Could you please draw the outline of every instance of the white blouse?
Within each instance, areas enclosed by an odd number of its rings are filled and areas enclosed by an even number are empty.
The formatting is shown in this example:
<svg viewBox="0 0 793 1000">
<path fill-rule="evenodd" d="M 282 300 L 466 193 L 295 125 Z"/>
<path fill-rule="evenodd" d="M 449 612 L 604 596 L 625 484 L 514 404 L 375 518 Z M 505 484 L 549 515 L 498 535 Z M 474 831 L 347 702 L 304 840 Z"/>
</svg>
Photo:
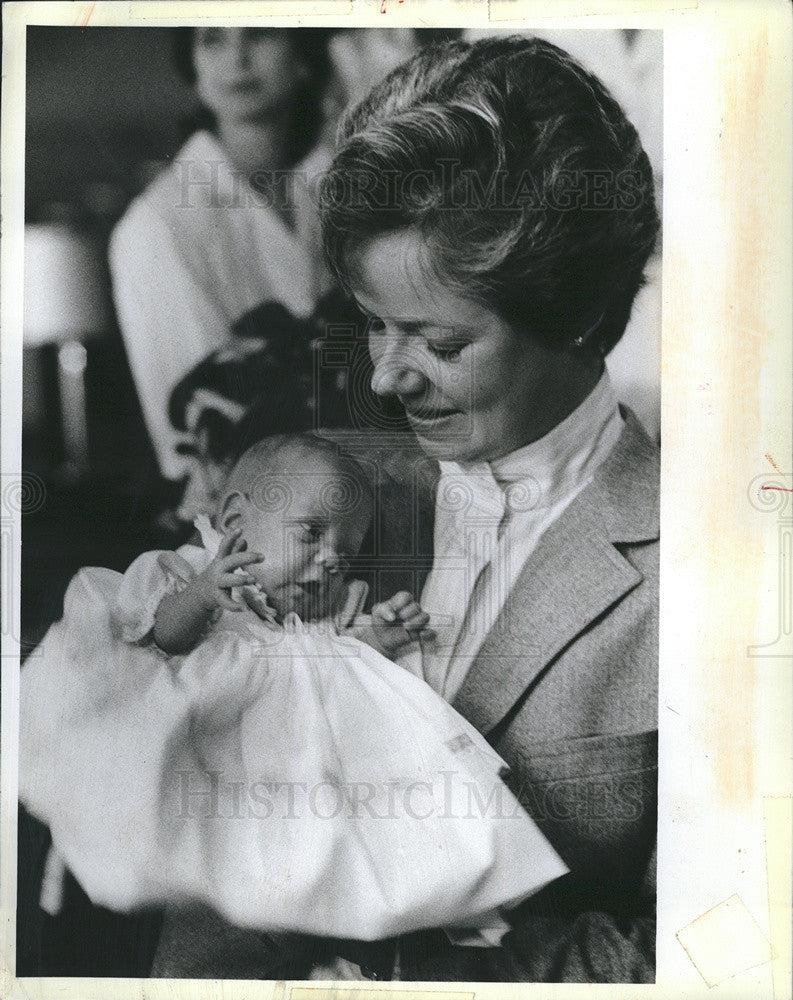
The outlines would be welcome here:
<svg viewBox="0 0 793 1000">
<path fill-rule="evenodd" d="M 412 647 L 399 662 L 419 674 L 450 702 L 460 687 L 486 635 L 490 632 L 522 569 L 542 535 L 587 484 L 619 439 L 623 422 L 607 371 L 595 388 L 576 410 L 545 436 L 493 462 L 460 463 L 440 462 L 441 474 L 436 501 L 433 568 L 426 581 L 420 601 L 429 616 L 437 638 L 431 641 L 422 640 L 422 650 Z"/>
<path fill-rule="evenodd" d="M 324 169 L 326 157 L 320 150 L 289 174 L 295 207 L 295 230 L 290 230 L 278 215 L 232 166 L 223 148 L 212 134 L 200 130 L 187 141 L 172 164 L 133 202 L 111 235 L 109 255 L 117 314 L 143 413 L 164 476 L 177 479 L 187 472 L 186 462 L 174 449 L 183 437 L 170 425 L 166 406 L 173 387 L 189 370 L 228 340 L 232 323 L 263 302 L 276 299 L 297 316 L 308 315 L 329 281 L 321 257 L 317 217 L 310 196 L 311 180 Z"/>
</svg>

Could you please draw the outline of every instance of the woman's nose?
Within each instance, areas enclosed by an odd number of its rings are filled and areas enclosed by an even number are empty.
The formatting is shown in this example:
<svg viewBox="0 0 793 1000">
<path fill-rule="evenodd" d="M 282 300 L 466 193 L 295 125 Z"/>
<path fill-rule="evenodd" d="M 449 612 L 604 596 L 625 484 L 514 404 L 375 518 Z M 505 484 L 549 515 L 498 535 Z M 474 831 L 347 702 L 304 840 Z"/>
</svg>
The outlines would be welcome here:
<svg viewBox="0 0 793 1000">
<path fill-rule="evenodd" d="M 424 388 L 425 379 L 415 355 L 415 349 L 408 343 L 397 343 L 386 347 L 382 351 L 372 352 L 374 369 L 371 380 L 372 390 L 379 395 L 413 396 Z"/>
<path fill-rule="evenodd" d="M 250 42 L 243 29 L 230 29 L 231 33 L 229 39 L 232 62 L 235 68 L 247 68 L 250 60 Z"/>
</svg>

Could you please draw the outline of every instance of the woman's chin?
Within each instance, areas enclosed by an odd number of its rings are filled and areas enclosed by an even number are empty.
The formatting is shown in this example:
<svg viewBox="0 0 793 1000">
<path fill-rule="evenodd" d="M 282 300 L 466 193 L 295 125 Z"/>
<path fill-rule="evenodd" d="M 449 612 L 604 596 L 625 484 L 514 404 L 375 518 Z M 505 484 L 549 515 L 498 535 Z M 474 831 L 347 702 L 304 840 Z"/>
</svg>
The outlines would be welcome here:
<svg viewBox="0 0 793 1000">
<path fill-rule="evenodd" d="M 221 107 L 215 110 L 216 115 L 221 119 L 232 125 L 248 125 L 263 124 L 284 115 L 284 100 L 272 99 L 270 95 L 257 92 L 250 93 L 244 91 L 227 95 Z"/>
<path fill-rule="evenodd" d="M 423 451 L 433 458 L 444 460 L 463 460 L 476 451 L 477 455 L 481 449 L 474 438 L 470 421 L 461 414 L 456 413 L 434 420 L 426 420 L 408 417 L 412 429 Z"/>
<path fill-rule="evenodd" d="M 471 461 L 478 457 L 482 449 L 477 447 L 475 442 L 469 437 L 463 439 L 459 436 L 438 436 L 430 434 L 414 426 L 414 433 L 423 452 L 434 459 L 446 461 Z"/>
</svg>

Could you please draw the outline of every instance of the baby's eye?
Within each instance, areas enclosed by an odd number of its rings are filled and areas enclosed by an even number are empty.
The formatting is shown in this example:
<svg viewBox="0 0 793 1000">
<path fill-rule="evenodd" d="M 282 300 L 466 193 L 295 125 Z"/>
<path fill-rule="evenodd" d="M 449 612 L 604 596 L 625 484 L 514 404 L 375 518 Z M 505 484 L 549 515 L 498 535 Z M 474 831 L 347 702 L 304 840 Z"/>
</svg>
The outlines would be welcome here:
<svg viewBox="0 0 793 1000">
<path fill-rule="evenodd" d="M 301 541 L 308 543 L 318 542 L 322 535 L 323 531 L 321 526 L 309 524 L 308 523 L 299 525 L 301 532 Z"/>
<path fill-rule="evenodd" d="M 434 344 L 428 341 L 427 346 L 430 353 L 442 360 L 447 361 L 454 361 L 459 359 L 465 344 Z"/>
</svg>

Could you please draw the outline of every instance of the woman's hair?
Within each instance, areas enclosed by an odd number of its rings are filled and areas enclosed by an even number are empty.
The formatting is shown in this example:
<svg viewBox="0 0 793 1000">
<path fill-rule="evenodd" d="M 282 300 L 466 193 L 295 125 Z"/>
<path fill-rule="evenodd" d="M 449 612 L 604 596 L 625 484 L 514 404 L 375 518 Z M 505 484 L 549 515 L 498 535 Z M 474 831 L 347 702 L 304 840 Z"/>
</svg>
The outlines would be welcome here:
<svg viewBox="0 0 793 1000">
<path fill-rule="evenodd" d="M 325 248 L 331 267 L 345 288 L 355 281 L 358 251 L 367 238 L 414 226 L 423 238 L 423 262 L 429 277 L 492 308 L 514 326 L 562 349 L 588 332 L 586 347 L 604 355 L 622 336 L 659 229 L 651 166 L 633 126 L 601 82 L 558 47 L 537 38 L 498 35 L 472 43 L 453 41 L 427 48 L 392 72 L 340 123 L 338 152 L 322 184 L 320 200 Z"/>
<path fill-rule="evenodd" d="M 327 49 L 328 40 L 333 31 L 329 29 L 296 28 L 292 29 L 271 29 L 283 31 L 288 39 L 295 59 L 303 63 L 308 69 L 307 78 L 296 87 L 290 132 L 289 157 L 292 162 L 296 162 L 308 153 L 316 142 L 324 123 L 322 100 L 331 76 L 332 69 Z M 196 83 L 196 73 L 193 58 L 196 28 L 171 28 L 172 57 L 174 66 L 180 78 L 191 87 Z M 202 104 L 183 124 L 183 133 L 188 134 L 200 128 L 214 130 L 216 123 L 214 114 Z"/>
</svg>

